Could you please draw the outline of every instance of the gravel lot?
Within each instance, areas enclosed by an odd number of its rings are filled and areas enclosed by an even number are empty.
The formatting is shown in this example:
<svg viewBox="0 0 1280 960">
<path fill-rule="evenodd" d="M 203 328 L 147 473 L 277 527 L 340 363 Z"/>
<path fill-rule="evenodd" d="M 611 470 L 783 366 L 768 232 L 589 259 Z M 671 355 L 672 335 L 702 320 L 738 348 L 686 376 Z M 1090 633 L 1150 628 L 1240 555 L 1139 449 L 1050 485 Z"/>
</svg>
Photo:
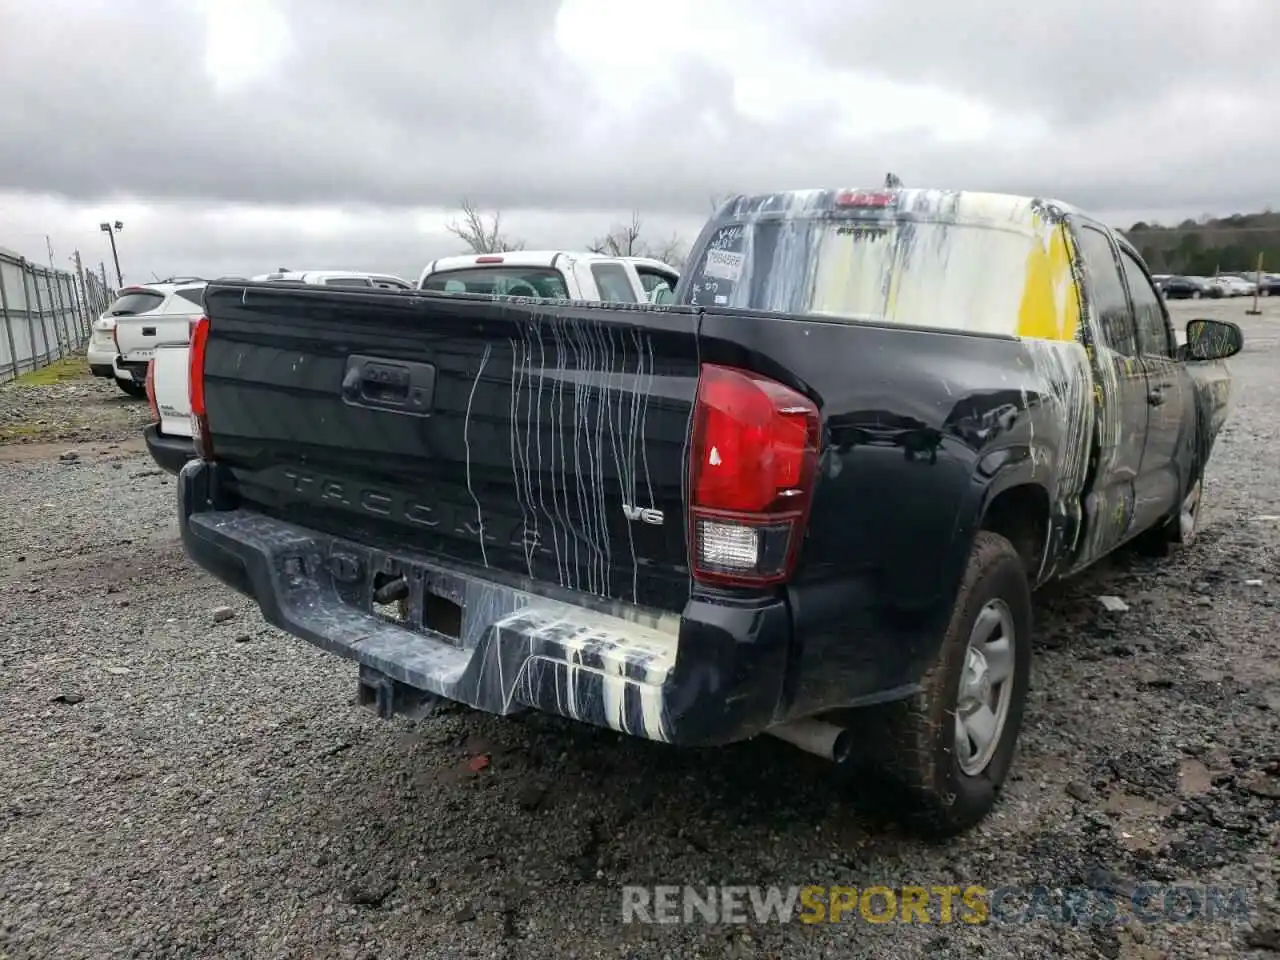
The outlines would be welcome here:
<svg viewBox="0 0 1280 960">
<path fill-rule="evenodd" d="M 994 816 L 975 832 L 942 847 L 906 839 L 824 778 L 821 762 L 767 740 L 718 751 L 677 751 L 538 715 L 507 721 L 458 709 L 420 722 L 383 723 L 353 705 L 354 668 L 266 626 L 254 607 L 193 569 L 177 543 L 173 486 L 136 443 L 146 406 L 84 376 L 41 388 L 0 388 L 0 425 L 46 423 L 0 454 L 0 957 L 675 957 L 1280 957 L 1280 655 L 1276 643 L 1280 515 L 1280 300 L 1264 301 L 1265 317 L 1245 317 L 1246 300 L 1174 304 L 1180 318 L 1213 314 L 1241 321 L 1250 344 L 1233 362 L 1238 401 L 1211 464 L 1206 527 L 1196 547 L 1163 563 L 1126 555 L 1040 596 L 1032 698 L 1015 776 Z M 622 925 L 622 883 L 1108 886 L 1169 882 L 1247 889 L 1253 922 L 1203 921 L 1075 928 L 1042 920 L 1029 925 Z M 1128 613 L 1103 614 L 1097 596 L 1123 597 Z"/>
</svg>

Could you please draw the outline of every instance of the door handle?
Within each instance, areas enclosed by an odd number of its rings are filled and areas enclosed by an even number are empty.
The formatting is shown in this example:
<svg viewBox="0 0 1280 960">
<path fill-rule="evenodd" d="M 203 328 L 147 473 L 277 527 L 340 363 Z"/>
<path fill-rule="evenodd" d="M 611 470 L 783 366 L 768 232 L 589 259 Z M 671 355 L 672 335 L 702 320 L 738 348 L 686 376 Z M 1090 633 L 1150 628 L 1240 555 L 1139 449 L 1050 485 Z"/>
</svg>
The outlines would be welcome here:
<svg viewBox="0 0 1280 960">
<path fill-rule="evenodd" d="M 1148 395 L 1148 403 L 1153 406 L 1158 406 L 1164 404 L 1165 398 L 1161 387 L 1156 387 L 1151 389 Z"/>
</svg>

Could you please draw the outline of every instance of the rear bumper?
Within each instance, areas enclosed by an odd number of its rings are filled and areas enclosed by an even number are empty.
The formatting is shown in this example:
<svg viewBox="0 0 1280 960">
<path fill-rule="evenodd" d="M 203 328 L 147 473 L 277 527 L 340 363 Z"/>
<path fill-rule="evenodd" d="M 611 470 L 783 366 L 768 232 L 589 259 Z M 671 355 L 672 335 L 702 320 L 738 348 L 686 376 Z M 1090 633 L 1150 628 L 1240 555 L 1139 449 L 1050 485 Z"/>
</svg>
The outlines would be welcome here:
<svg viewBox="0 0 1280 960">
<path fill-rule="evenodd" d="M 144 439 L 149 453 L 156 464 L 166 471 L 175 475 L 179 474 L 185 464 L 195 458 L 194 444 L 190 438 L 160 433 L 158 425 L 153 423 L 144 428 Z"/>
<path fill-rule="evenodd" d="M 115 376 L 119 379 L 145 385 L 146 380 L 148 361 L 128 361 L 118 358 L 115 362 Z"/>
<path fill-rule="evenodd" d="M 538 586 L 489 571 L 465 568 L 407 552 L 391 554 L 219 502 L 218 465 L 195 460 L 179 472 L 180 524 L 185 551 L 199 566 L 258 602 L 267 620 L 279 628 L 410 687 L 501 715 L 533 708 L 653 740 L 690 745 L 715 745 L 752 737 L 773 723 L 782 698 L 791 637 L 787 605 L 776 599 L 751 603 L 691 599 L 682 616 L 658 615 L 619 603 L 596 608 L 540 592 Z M 404 574 L 411 585 L 406 619 L 396 623 L 370 612 L 376 573 Z M 426 628 L 428 597 L 441 597 L 462 610 L 455 637 Z"/>
</svg>

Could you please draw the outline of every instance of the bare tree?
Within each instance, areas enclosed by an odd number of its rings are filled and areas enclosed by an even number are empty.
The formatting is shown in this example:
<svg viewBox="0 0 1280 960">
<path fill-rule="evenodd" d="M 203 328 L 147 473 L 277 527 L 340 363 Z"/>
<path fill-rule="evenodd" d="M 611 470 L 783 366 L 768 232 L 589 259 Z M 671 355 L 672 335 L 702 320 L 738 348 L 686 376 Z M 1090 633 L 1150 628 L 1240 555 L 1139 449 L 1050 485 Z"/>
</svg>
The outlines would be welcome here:
<svg viewBox="0 0 1280 960">
<path fill-rule="evenodd" d="M 587 248 L 592 252 L 616 257 L 648 255 L 639 253 L 639 248 L 642 244 L 641 237 L 642 222 L 637 212 L 633 212 L 630 223 L 625 225 L 615 225 L 604 237 L 595 239 Z"/>
<path fill-rule="evenodd" d="M 587 249 L 595 253 L 618 257 L 638 256 L 656 259 L 677 267 L 681 267 L 687 254 L 684 242 L 675 234 L 665 241 L 651 243 L 642 237 L 642 222 L 637 211 L 633 212 L 629 223 L 616 225 L 604 236 L 587 245 Z"/>
<path fill-rule="evenodd" d="M 462 221 L 456 219 L 445 225 L 448 231 L 466 244 L 474 254 L 487 254 L 522 250 L 525 246 L 525 241 L 509 239 L 501 230 L 501 211 L 495 211 L 490 214 L 478 210 L 466 197 L 461 200 Z"/>
</svg>

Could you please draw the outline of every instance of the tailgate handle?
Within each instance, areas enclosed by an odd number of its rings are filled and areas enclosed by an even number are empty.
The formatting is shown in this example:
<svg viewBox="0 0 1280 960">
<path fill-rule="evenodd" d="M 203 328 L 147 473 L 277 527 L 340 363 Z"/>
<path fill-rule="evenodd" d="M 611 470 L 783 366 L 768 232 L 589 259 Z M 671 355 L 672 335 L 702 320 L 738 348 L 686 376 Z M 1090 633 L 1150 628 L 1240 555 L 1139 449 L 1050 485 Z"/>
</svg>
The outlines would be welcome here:
<svg viewBox="0 0 1280 960">
<path fill-rule="evenodd" d="M 424 415 L 430 413 L 434 395 L 435 367 L 430 364 L 387 360 L 364 356 L 350 356 L 340 387 L 344 401 L 353 405 L 393 410 Z"/>
<path fill-rule="evenodd" d="M 152 326 L 149 327 L 145 326 L 142 329 L 142 336 L 156 336 L 156 327 Z"/>
</svg>

